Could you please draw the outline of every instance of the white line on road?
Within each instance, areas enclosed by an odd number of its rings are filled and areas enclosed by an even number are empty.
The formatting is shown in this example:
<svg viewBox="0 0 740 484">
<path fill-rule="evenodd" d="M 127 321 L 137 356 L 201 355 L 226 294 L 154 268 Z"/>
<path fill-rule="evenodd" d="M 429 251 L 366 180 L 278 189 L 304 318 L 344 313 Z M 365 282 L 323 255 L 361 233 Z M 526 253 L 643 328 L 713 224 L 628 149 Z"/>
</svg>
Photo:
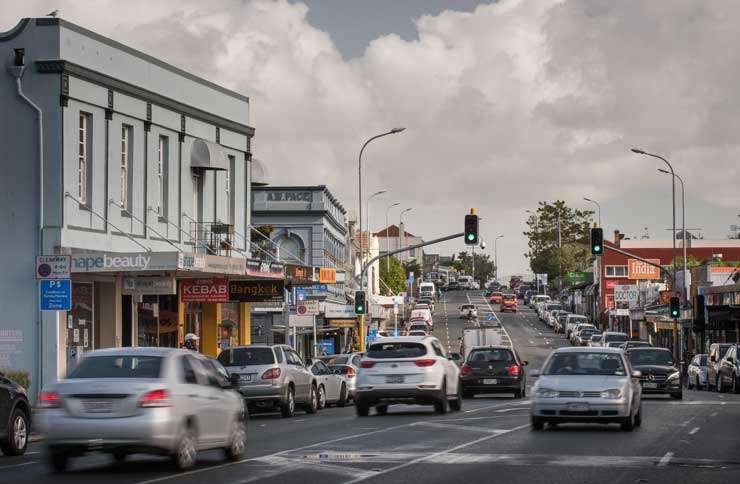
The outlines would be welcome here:
<svg viewBox="0 0 740 484">
<path fill-rule="evenodd" d="M 673 452 L 667 452 L 659 461 L 657 465 L 659 467 L 664 467 L 668 465 L 672 458 L 673 458 L 674 454 Z"/>
<path fill-rule="evenodd" d="M 38 462 L 39 461 L 29 461 L 27 462 L 20 463 L 16 464 L 12 464 L 3 466 L 0 466 L 0 470 L 18 467 L 34 464 Z"/>
<path fill-rule="evenodd" d="M 716 417 L 718 414 L 718 412 L 712 412 L 710 415 L 710 417 Z"/>
<path fill-rule="evenodd" d="M 693 435 L 697 433 L 700 429 L 700 427 L 696 427 L 689 431 L 689 435 Z"/>
</svg>

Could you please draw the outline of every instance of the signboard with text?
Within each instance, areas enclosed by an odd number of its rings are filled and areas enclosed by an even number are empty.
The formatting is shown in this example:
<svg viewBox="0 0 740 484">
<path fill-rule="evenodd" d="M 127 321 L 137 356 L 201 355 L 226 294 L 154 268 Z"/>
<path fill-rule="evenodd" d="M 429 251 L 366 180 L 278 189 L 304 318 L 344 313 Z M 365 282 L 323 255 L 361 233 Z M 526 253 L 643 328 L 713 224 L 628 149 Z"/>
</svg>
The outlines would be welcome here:
<svg viewBox="0 0 740 484">
<path fill-rule="evenodd" d="M 231 280 L 228 285 L 228 298 L 230 301 L 249 302 L 262 302 L 271 301 L 280 302 L 284 300 L 284 281 L 280 280 Z"/>
<path fill-rule="evenodd" d="M 173 277 L 142 276 L 144 277 L 123 277 L 122 293 L 126 295 L 173 295 L 177 293 L 176 279 Z"/>
<path fill-rule="evenodd" d="M 657 279 L 661 279 L 660 269 L 637 259 L 628 259 L 628 279 L 634 280 Z M 651 262 L 660 265 L 660 259 L 646 259 Z"/>
<path fill-rule="evenodd" d="M 293 264 L 285 264 L 285 276 L 289 283 L 293 285 L 312 285 L 314 280 L 313 275 L 313 267 Z"/>
<path fill-rule="evenodd" d="M 319 314 L 319 302 L 316 300 L 307 300 L 301 302 L 296 305 L 296 313 L 299 315 L 306 315 L 315 316 Z"/>
<path fill-rule="evenodd" d="M 71 279 L 50 279 L 48 280 L 41 280 L 39 284 L 39 309 L 53 311 L 67 311 L 71 310 L 72 303 L 71 288 Z"/>
<path fill-rule="evenodd" d="M 36 279 L 69 279 L 71 270 L 71 257 L 68 255 L 51 255 L 47 256 L 36 256 Z"/>
<path fill-rule="evenodd" d="M 290 314 L 288 323 L 289 327 L 302 328 L 312 328 L 314 324 L 315 320 L 314 316 L 300 315 L 294 314 Z"/>
<path fill-rule="evenodd" d="M 325 319 L 356 319 L 356 314 L 354 305 L 347 305 L 331 304 L 327 303 L 325 307 L 324 314 Z"/>
<path fill-rule="evenodd" d="M 319 283 L 326 284 L 336 284 L 336 269 L 332 268 L 320 267 L 319 270 Z"/>
<path fill-rule="evenodd" d="M 246 275 L 257 277 L 275 279 L 284 279 L 284 264 L 256 259 L 246 259 Z"/>
<path fill-rule="evenodd" d="M 571 271 L 565 273 L 565 279 L 572 284 L 581 284 L 587 282 L 588 278 L 588 273 L 584 272 L 576 271 Z"/>
<path fill-rule="evenodd" d="M 185 279 L 181 280 L 181 302 L 229 302 L 229 290 L 227 278 L 198 278 L 196 279 Z"/>
<path fill-rule="evenodd" d="M 636 308 L 638 303 L 638 299 L 639 291 L 637 285 L 616 285 L 614 288 L 614 298 L 616 303 L 625 303 L 628 308 Z"/>
</svg>

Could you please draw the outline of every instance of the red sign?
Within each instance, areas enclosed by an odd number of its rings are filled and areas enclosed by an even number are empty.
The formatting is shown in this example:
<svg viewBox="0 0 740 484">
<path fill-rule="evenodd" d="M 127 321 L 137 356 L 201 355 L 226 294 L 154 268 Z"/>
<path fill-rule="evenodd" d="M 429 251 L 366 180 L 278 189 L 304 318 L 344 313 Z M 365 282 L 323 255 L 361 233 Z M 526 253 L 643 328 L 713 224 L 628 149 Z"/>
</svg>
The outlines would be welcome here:
<svg viewBox="0 0 740 484">
<path fill-rule="evenodd" d="M 180 287 L 181 291 L 180 296 L 182 302 L 229 302 L 229 297 L 228 278 L 203 278 L 201 279 L 182 279 Z"/>
<path fill-rule="evenodd" d="M 610 280 L 612 281 L 606 281 L 606 285 L 605 283 L 606 289 L 613 289 L 619 284 L 618 281 L 614 280 Z"/>
</svg>

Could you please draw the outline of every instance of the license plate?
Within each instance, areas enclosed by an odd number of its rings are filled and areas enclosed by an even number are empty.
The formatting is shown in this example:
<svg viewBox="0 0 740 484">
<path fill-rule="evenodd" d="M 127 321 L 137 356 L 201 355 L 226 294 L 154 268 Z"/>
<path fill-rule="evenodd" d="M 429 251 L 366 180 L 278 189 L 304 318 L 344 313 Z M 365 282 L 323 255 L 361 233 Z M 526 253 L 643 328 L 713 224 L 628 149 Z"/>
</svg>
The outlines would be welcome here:
<svg viewBox="0 0 740 484">
<path fill-rule="evenodd" d="M 88 400 L 83 402 L 83 406 L 84 410 L 88 413 L 111 413 L 113 410 L 113 402 L 110 400 Z"/>
<path fill-rule="evenodd" d="M 403 375 L 389 375 L 391 376 L 386 376 L 386 383 L 391 384 L 403 383 L 404 379 Z"/>
<path fill-rule="evenodd" d="M 494 385 L 498 384 L 499 380 L 497 379 L 483 379 L 483 384 L 488 385 Z"/>
<path fill-rule="evenodd" d="M 573 411 L 586 411 L 590 410 L 590 406 L 588 404 L 580 403 L 571 403 L 569 404 L 568 405 L 568 410 Z"/>
<path fill-rule="evenodd" d="M 240 377 L 240 381 L 245 382 L 251 382 L 252 380 L 253 375 L 251 374 L 242 374 Z"/>
<path fill-rule="evenodd" d="M 644 382 L 643 385 L 644 388 L 649 388 L 654 389 L 658 388 L 658 384 L 654 382 Z"/>
</svg>

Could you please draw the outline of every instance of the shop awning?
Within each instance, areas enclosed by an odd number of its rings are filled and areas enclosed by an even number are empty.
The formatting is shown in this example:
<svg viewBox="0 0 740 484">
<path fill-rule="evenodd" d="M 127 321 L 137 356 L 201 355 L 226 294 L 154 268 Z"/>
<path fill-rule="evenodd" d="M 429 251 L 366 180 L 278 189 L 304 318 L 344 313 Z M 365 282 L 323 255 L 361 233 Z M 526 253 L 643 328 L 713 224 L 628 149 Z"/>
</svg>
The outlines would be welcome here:
<svg viewBox="0 0 740 484">
<path fill-rule="evenodd" d="M 588 286 L 585 291 L 585 295 L 590 296 L 591 296 L 595 295 L 598 291 L 599 284 L 591 284 L 593 285 Z"/>
<path fill-rule="evenodd" d="M 207 170 L 229 170 L 229 162 L 226 154 L 220 145 L 200 139 L 194 139 L 191 151 L 191 168 Z"/>
</svg>

